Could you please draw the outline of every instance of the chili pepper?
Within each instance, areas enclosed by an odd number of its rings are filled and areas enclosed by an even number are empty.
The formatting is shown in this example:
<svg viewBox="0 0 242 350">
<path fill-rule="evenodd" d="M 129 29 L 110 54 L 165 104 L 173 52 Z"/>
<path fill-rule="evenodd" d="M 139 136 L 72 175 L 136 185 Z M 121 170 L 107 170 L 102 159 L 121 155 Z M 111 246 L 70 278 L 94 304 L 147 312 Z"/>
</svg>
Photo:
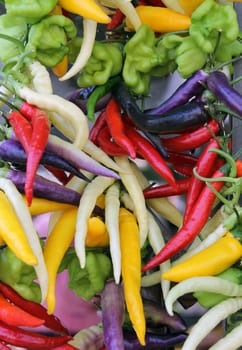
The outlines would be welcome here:
<svg viewBox="0 0 242 350">
<path fill-rule="evenodd" d="M 141 22 L 136 10 L 136 9 L 133 3 L 128 2 L 124 2 L 121 0 L 113 0 L 113 1 L 117 8 L 118 8 L 123 12 L 126 17 L 126 21 L 129 20 L 135 30 L 137 31 L 141 24 Z"/>
<path fill-rule="evenodd" d="M 11 348 L 7 345 L 6 345 L 4 341 L 0 341 L 0 349 L 3 350 L 8 350 Z"/>
<path fill-rule="evenodd" d="M 193 15 L 192 14 L 196 8 L 200 6 L 204 0 L 193 0 L 188 3 L 187 1 L 183 0 L 179 0 L 180 5 L 181 5 L 185 12 L 186 13 L 189 15 Z"/>
<path fill-rule="evenodd" d="M 60 77 L 65 76 L 63 75 L 67 72 L 68 66 L 68 57 L 69 56 L 65 55 L 62 60 L 53 67 L 52 68 L 53 73 L 58 77 Z"/>
<path fill-rule="evenodd" d="M 193 295 L 198 301 L 201 306 L 207 308 L 214 306 L 220 302 L 228 298 L 229 297 L 222 294 L 215 293 L 203 291 L 198 291 L 194 293 L 193 294 Z M 217 277 L 230 281 L 234 283 L 241 284 L 242 275 L 242 271 L 239 269 L 234 267 L 230 267 L 217 275 Z"/>
<path fill-rule="evenodd" d="M 142 112 L 136 103 L 135 99 L 132 97 L 130 92 L 123 82 L 121 82 L 114 87 L 113 94 L 114 98 L 118 101 L 120 105 L 137 127 L 143 130 L 158 134 L 173 132 L 173 133 L 186 130 L 188 128 L 198 127 L 209 121 L 210 117 L 206 111 L 202 103 L 192 102 L 188 103 L 183 106 L 179 106 L 170 111 L 165 114 L 157 115 L 150 115 Z"/>
<path fill-rule="evenodd" d="M 190 17 L 184 14 L 181 14 L 170 9 L 164 7 L 160 7 L 147 5 L 140 5 L 135 8 L 140 18 L 142 24 L 148 25 L 154 32 L 163 33 L 177 31 L 190 29 L 189 28 L 191 21 Z M 129 29 L 133 29 L 131 23 L 126 20 L 126 23 Z"/>
<path fill-rule="evenodd" d="M 129 155 L 127 151 L 119 145 L 111 140 L 112 138 L 108 126 L 105 126 L 100 130 L 98 135 L 97 138 L 97 143 L 100 148 L 106 153 L 111 156 L 116 156 Z"/>
<path fill-rule="evenodd" d="M 54 167 L 49 165 L 45 165 L 45 168 L 61 183 L 65 185 L 68 181 L 69 176 L 73 176 L 71 174 L 67 175 L 64 170 L 58 169 Z"/>
<path fill-rule="evenodd" d="M 124 125 L 122 121 L 121 112 L 121 108 L 116 100 L 112 99 L 111 99 L 108 104 L 106 108 L 106 121 L 111 135 L 116 143 L 126 150 L 131 157 L 134 158 L 136 157 L 136 152 L 135 147 L 133 143 L 130 138 L 126 135 L 126 133 Z"/>
<path fill-rule="evenodd" d="M 139 234 L 139 230 L 137 225 L 135 216 L 130 212 L 124 208 L 120 208 L 119 217 L 120 240 L 122 275 L 124 287 L 124 293 L 125 301 L 129 316 L 137 336 L 140 344 L 145 345 L 145 340 L 146 324 L 142 300 L 140 292 L 141 282 L 141 276 L 140 272 L 141 264 L 140 247 Z"/>
<path fill-rule="evenodd" d="M 202 176 L 206 177 L 210 176 L 212 172 L 214 167 L 214 163 L 216 162 L 218 155 L 216 152 L 212 152 L 209 150 L 214 148 L 219 149 L 220 145 L 216 139 L 211 139 L 210 141 L 199 155 L 198 161 L 196 165 L 196 169 L 198 173 Z M 200 180 L 192 173 L 192 176 L 189 189 L 188 189 L 185 206 L 184 218 L 183 222 L 189 219 L 189 214 L 204 185 L 204 183 Z"/>
<path fill-rule="evenodd" d="M 1 281 L 0 282 L 0 290 L 3 295 L 16 305 L 27 312 L 45 321 L 45 326 L 59 333 L 68 334 L 68 330 L 65 328 L 57 317 L 53 315 L 48 315 L 47 310 L 44 306 L 39 303 L 28 300 L 24 298 L 11 287 L 5 283 Z"/>
<path fill-rule="evenodd" d="M 43 198 L 33 197 L 32 203 L 31 204 L 28 208 L 32 216 L 40 215 L 46 213 L 61 210 L 69 209 L 73 208 L 73 205 L 50 200 Z M 26 200 L 25 196 L 23 196 L 25 201 L 27 201 Z"/>
<path fill-rule="evenodd" d="M 173 168 L 174 172 L 178 173 L 178 174 L 183 176 L 188 177 L 190 178 L 193 174 L 193 167 L 190 165 L 182 165 L 176 164 L 178 165 L 173 165 Z"/>
<path fill-rule="evenodd" d="M 166 181 L 172 186 L 175 188 L 176 187 L 176 183 L 175 179 L 171 170 L 167 165 L 166 161 L 164 159 L 156 149 L 147 139 L 137 132 L 134 128 L 130 127 L 125 127 L 125 131 L 130 140 L 132 140 L 132 141 L 135 146 L 137 152 L 142 155 L 143 158 L 146 159 L 149 165 Z"/>
<path fill-rule="evenodd" d="M 13 128 L 14 132 L 16 136 L 19 140 L 23 147 L 26 153 L 28 152 L 30 140 L 32 135 L 33 129 L 31 124 L 20 112 L 16 111 L 11 111 L 13 112 L 9 113 L 8 118 L 10 124 Z"/>
<path fill-rule="evenodd" d="M 73 337 L 67 335 L 59 336 L 49 336 L 19 328 L 14 326 L 7 325 L 0 321 L 0 339 L 12 345 L 17 346 L 34 349 L 49 349 L 53 347 L 61 345 L 65 343 Z"/>
<path fill-rule="evenodd" d="M 23 310 L 19 307 L 15 305 L 10 301 L 5 298 L 1 293 L 0 295 L 0 321 L 12 326 L 36 327 L 43 325 L 44 321 L 42 319 L 32 315 Z"/>
<path fill-rule="evenodd" d="M 87 104 L 87 115 L 89 120 L 93 122 L 95 118 L 95 107 L 98 100 L 109 92 L 110 92 L 113 87 L 114 86 L 122 79 L 118 76 L 114 76 L 116 77 L 111 78 L 104 84 L 96 87 L 93 91 L 88 99 Z"/>
<path fill-rule="evenodd" d="M 197 236 L 207 221 L 211 212 L 212 207 L 214 203 L 216 196 L 207 185 L 202 190 L 196 201 L 193 206 L 190 212 L 189 219 L 181 226 L 177 232 L 166 244 L 157 255 L 152 258 L 143 268 L 142 271 L 146 271 L 160 264 L 170 258 L 183 249 Z M 217 179 L 215 178 L 223 177 L 228 170 L 226 165 L 223 167 L 218 169 L 213 173 L 212 178 Z M 216 181 L 218 182 L 213 182 L 212 186 L 218 191 L 221 190 L 224 183 L 223 181 Z"/>
<path fill-rule="evenodd" d="M 170 151 L 172 152 L 168 152 L 168 162 L 174 165 L 174 164 L 185 165 L 185 164 L 189 165 L 194 166 L 197 164 L 198 158 L 197 156 L 187 153 L 178 152 L 174 152 Z"/>
<path fill-rule="evenodd" d="M 242 160 L 238 159 L 236 161 L 237 177 L 242 177 Z"/>
<path fill-rule="evenodd" d="M 13 19 L 13 23 L 27 23 L 32 24 L 39 21 L 40 19 L 44 17 L 51 12 L 54 8 L 57 2 L 56 0 L 52 0 L 47 3 L 43 2 L 44 1 L 39 2 L 34 0 L 30 2 L 28 1 L 23 1 L 20 6 L 18 6 L 18 2 L 14 1 L 7 1 L 9 0 L 5 1 L 6 11 L 9 16 L 9 20 L 10 22 L 12 18 Z"/>
<path fill-rule="evenodd" d="M 97 141 L 97 138 L 101 129 L 105 126 L 106 126 L 106 120 L 105 109 L 100 112 L 95 120 L 95 121 L 92 125 L 90 129 L 89 136 L 89 138 L 95 145 Z"/>
<path fill-rule="evenodd" d="M 88 0 L 85 4 L 85 6 L 78 1 L 74 0 L 69 1 L 63 0 L 59 0 L 59 3 L 62 8 L 67 11 L 71 13 L 73 13 L 85 18 L 91 19 L 99 23 L 103 23 L 106 24 L 110 22 L 110 19 L 102 9 L 99 5 L 92 0 Z"/>
<path fill-rule="evenodd" d="M 166 100 L 156 107 L 146 110 L 146 113 L 151 114 L 160 114 L 165 113 L 169 111 L 174 108 L 186 103 L 195 96 L 199 96 L 205 87 L 204 85 L 206 82 L 208 75 L 205 71 L 201 70 L 197 70 L 191 77 L 187 79 L 182 83 L 181 83 L 171 96 Z"/>
<path fill-rule="evenodd" d="M 0 220 L 1 224 L 1 235 L 6 243 L 22 261 L 24 261 L 26 264 L 33 265 L 37 263 L 37 259 L 29 245 L 29 243 L 25 233 L 10 202 L 4 191 L 0 191 L 0 199 L 1 211 L 0 209 L 2 219 Z"/>
<path fill-rule="evenodd" d="M 93 216 L 89 218 L 88 223 L 87 234 L 85 242 L 87 248 L 88 247 L 104 247 L 109 245 L 109 234 L 106 228 L 105 224 L 100 217 Z"/>
<path fill-rule="evenodd" d="M 109 31 L 115 29 L 120 26 L 123 22 L 125 18 L 125 16 L 122 11 L 118 8 L 117 8 L 111 18 L 111 21 L 108 23 L 106 28 L 108 32 Z"/>
<path fill-rule="evenodd" d="M 162 278 L 178 282 L 191 277 L 202 276 L 207 276 L 216 275 L 228 268 L 238 261 L 242 255 L 242 246 L 236 237 L 235 239 L 231 234 L 228 234 L 223 237 L 207 248 L 197 253 L 190 258 L 173 267 L 166 271 L 162 274 Z"/>
<path fill-rule="evenodd" d="M 191 180 L 190 178 L 186 178 L 186 179 L 177 180 L 176 182 L 176 186 L 175 187 L 168 184 L 155 186 L 150 188 L 145 189 L 143 192 L 146 199 L 153 198 L 166 197 L 170 196 L 181 195 L 187 193 L 188 190 L 190 185 Z"/>
<path fill-rule="evenodd" d="M 165 138 L 161 139 L 165 147 L 170 151 L 177 152 L 181 152 L 195 149 L 203 145 L 210 140 L 213 135 L 218 133 L 220 129 L 219 125 L 215 120 L 211 120 L 206 124 L 200 127 L 196 130 L 192 132 L 182 134 L 182 135 L 177 136 L 165 139 Z"/>
</svg>

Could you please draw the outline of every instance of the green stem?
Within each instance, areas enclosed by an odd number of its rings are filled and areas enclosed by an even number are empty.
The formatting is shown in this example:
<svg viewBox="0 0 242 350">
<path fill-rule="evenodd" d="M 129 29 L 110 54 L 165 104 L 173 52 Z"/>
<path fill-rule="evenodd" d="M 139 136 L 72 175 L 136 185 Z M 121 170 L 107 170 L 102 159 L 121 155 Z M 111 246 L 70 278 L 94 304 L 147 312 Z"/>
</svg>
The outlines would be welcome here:
<svg viewBox="0 0 242 350">
<path fill-rule="evenodd" d="M 232 156 L 226 152 L 222 150 L 214 148 L 210 148 L 209 151 L 214 152 L 218 154 L 222 157 L 226 159 L 230 166 L 231 168 L 229 177 L 234 178 L 236 177 L 237 168 L 236 170 L 236 164 L 234 159 L 233 156 Z"/>
<path fill-rule="evenodd" d="M 24 51 L 24 46 L 23 42 L 15 38 L 5 34 L 1 33 L 0 34 L 0 38 L 11 42 L 17 46 L 22 50 L 20 51 Z"/>
</svg>

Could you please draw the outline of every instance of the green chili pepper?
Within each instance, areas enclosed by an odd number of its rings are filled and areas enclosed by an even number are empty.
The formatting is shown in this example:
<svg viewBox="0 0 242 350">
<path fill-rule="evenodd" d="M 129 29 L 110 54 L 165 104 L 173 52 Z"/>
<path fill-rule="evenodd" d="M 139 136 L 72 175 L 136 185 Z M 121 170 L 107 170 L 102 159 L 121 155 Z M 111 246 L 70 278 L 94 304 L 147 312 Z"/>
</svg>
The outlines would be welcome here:
<svg viewBox="0 0 242 350">
<path fill-rule="evenodd" d="M 94 85 L 101 85 L 106 83 L 112 77 L 117 75 L 121 72 L 123 64 L 123 48 L 122 44 L 118 43 L 109 43 L 95 41 L 93 49 L 91 56 L 82 71 L 80 73 L 82 74 L 78 77 L 77 82 L 78 86 L 83 87 Z M 79 41 L 75 41 L 75 44 L 82 43 L 82 40 L 79 39 Z M 71 53 L 73 54 L 76 50 L 74 48 Z"/>
<path fill-rule="evenodd" d="M 67 268 L 68 272 L 69 278 L 68 288 L 72 289 L 77 295 L 86 300 L 90 300 L 96 293 L 101 292 L 104 287 L 106 280 L 112 276 L 112 266 L 110 258 L 104 253 L 100 251 L 95 251 L 87 250 L 86 255 L 86 263 L 85 268 L 81 269 L 79 260 L 73 248 L 69 248 L 62 261 L 59 271 L 60 272 Z"/>
<path fill-rule="evenodd" d="M 26 264 L 16 257 L 16 255 L 7 247 L 5 247 L 0 250 L 0 280 L 4 282 L 9 285 L 22 296 L 27 299 L 33 301 L 40 302 L 41 296 L 39 285 L 35 281 L 37 277 L 35 271 L 33 267 Z"/>
<path fill-rule="evenodd" d="M 14 0 L 5 0 L 5 6 L 7 15 L 8 21 L 4 21 L 8 27 L 9 25 L 25 23 L 32 24 L 37 22 L 51 11 L 52 11 L 56 4 L 57 4 L 57 0 L 20 0 L 22 1 Z"/>
<path fill-rule="evenodd" d="M 194 295 L 194 296 L 198 301 L 201 306 L 207 308 L 212 307 L 224 300 L 228 298 L 229 297 L 222 294 L 213 293 L 213 292 L 198 291 L 192 294 Z M 242 273 L 241 269 L 233 267 L 227 269 L 221 273 L 216 276 L 235 283 L 240 284 L 242 283 Z"/>
<path fill-rule="evenodd" d="M 64 57 L 68 52 L 68 48 L 66 44 L 66 37 L 71 39 L 75 37 L 77 33 L 77 29 L 73 21 L 65 16 L 61 15 L 53 15 L 46 17 L 39 22 L 31 26 L 29 31 L 28 40 L 25 51 L 31 53 L 32 57 L 40 61 L 44 65 L 48 67 L 53 67 L 57 65 Z"/>
<path fill-rule="evenodd" d="M 191 17 L 191 24 L 189 29 L 189 33 L 197 44 L 204 52 L 209 53 L 213 53 L 218 39 L 218 35 L 220 36 L 219 40 L 219 44 L 228 44 L 234 41 L 238 37 L 239 33 L 239 26 L 237 18 L 237 14 L 235 10 L 232 6 L 228 5 L 222 5 L 218 4 L 215 0 L 205 0 L 193 13 Z"/>
</svg>

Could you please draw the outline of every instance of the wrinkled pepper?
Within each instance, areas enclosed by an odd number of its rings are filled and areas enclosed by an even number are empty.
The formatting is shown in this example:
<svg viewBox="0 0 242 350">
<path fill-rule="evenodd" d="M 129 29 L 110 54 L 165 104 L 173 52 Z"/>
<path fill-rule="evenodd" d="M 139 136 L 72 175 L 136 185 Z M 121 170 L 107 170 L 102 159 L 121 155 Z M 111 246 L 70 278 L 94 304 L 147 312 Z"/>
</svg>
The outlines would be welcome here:
<svg viewBox="0 0 242 350">
<path fill-rule="evenodd" d="M 41 300 L 41 296 L 39 284 L 35 282 L 37 277 L 35 271 L 33 267 L 26 264 L 22 261 L 6 246 L 0 250 L 0 281 L 4 282 L 13 288 L 19 294 L 26 299 L 38 302 Z"/>
<path fill-rule="evenodd" d="M 93 20 L 99 23 L 103 23 L 106 24 L 110 22 L 111 20 L 110 18 L 98 4 L 93 0 L 77 1 L 79 0 L 59 0 L 58 2 L 63 9 L 71 13 L 79 15 L 79 16 Z"/>
<path fill-rule="evenodd" d="M 68 47 L 66 42 L 67 38 L 73 39 L 77 33 L 77 28 L 72 20 L 63 15 L 54 15 L 46 17 L 39 22 L 31 26 L 29 32 L 26 46 L 25 47 L 25 51 L 30 53 L 32 58 L 37 59 L 39 62 L 48 67 L 53 67 L 63 60 L 63 59 L 68 52 Z"/>
<path fill-rule="evenodd" d="M 199 276 L 211 276 L 216 275 L 220 273 L 230 267 L 238 261 L 242 256 L 242 246 L 238 239 L 230 233 L 227 234 L 214 243 L 208 247 L 192 256 L 188 259 L 172 267 L 166 271 L 162 274 L 162 278 L 165 279 L 177 282 L 179 282 L 188 278 Z"/>
<path fill-rule="evenodd" d="M 32 24 L 38 22 L 42 18 L 46 16 L 49 12 L 53 10 L 57 3 L 57 0 L 24 0 L 20 2 L 16 0 L 4 0 L 7 15 L 6 20 L 6 25 L 10 25 L 24 23 Z"/>
<path fill-rule="evenodd" d="M 126 84 L 134 93 L 138 94 L 148 94 L 149 91 L 151 74 L 150 73 L 153 68 L 158 65 L 162 62 L 157 53 L 155 48 L 156 42 L 155 34 L 151 28 L 147 24 L 142 24 L 136 32 L 124 47 L 125 57 L 123 68 L 122 72 L 123 78 Z"/>
<path fill-rule="evenodd" d="M 146 322 L 145 317 L 143 303 L 140 290 L 141 286 L 141 258 L 140 243 L 139 228 L 135 217 L 131 212 L 124 208 L 120 208 L 119 217 L 120 242 L 121 256 L 121 272 L 123 281 L 125 301 L 130 320 L 141 345 L 145 345 Z"/>
<path fill-rule="evenodd" d="M 95 41 L 92 53 L 87 63 L 80 73 L 81 73 L 77 80 L 77 84 L 81 87 L 85 87 L 95 85 L 101 85 L 106 83 L 112 77 L 117 75 L 121 72 L 123 64 L 123 48 L 122 44 L 116 43 L 108 43 Z M 70 51 L 69 61 L 73 63 L 76 57 L 76 55 L 79 51 L 82 44 L 82 38 L 77 38 L 68 46 L 71 46 Z"/>
<path fill-rule="evenodd" d="M 69 277 L 68 288 L 74 291 L 77 295 L 85 300 L 89 300 L 93 298 L 95 294 L 101 292 L 103 289 L 107 280 L 112 277 L 112 266 L 110 258 L 106 254 L 100 250 L 100 251 L 91 249 L 86 251 L 86 263 L 85 268 L 81 269 L 79 260 L 75 252 L 74 248 L 69 248 L 65 255 L 58 272 L 61 272 L 67 268 Z"/>
<path fill-rule="evenodd" d="M 202 291 L 198 291 L 194 293 L 193 294 L 193 295 L 198 301 L 201 306 L 207 308 L 212 307 L 224 300 L 228 298 L 229 297 L 222 294 L 221 294 L 210 292 Z M 233 267 L 227 269 L 221 273 L 217 275 L 216 276 L 235 283 L 240 284 L 242 283 L 242 273 L 241 269 Z"/>
</svg>

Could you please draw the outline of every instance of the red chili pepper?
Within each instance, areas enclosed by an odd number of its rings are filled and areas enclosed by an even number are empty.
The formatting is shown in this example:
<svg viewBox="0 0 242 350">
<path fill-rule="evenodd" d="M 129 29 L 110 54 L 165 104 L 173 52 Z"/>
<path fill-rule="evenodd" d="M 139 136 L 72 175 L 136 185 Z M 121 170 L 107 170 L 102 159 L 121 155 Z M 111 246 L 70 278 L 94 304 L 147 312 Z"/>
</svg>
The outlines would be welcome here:
<svg viewBox="0 0 242 350">
<path fill-rule="evenodd" d="M 71 345 L 71 344 L 66 343 L 60 346 L 49 349 L 50 350 L 78 350 L 78 348 Z"/>
<path fill-rule="evenodd" d="M 67 335 L 59 336 L 49 336 L 23 329 L 13 326 L 8 325 L 1 321 L 0 322 L 0 339 L 8 344 L 20 347 L 29 348 L 34 350 L 37 349 L 48 349 L 59 346 L 67 342 L 72 339 L 72 336 Z"/>
<path fill-rule="evenodd" d="M 20 112 L 16 111 L 13 111 L 9 113 L 8 118 L 10 124 L 13 128 L 13 130 L 16 136 L 19 140 L 25 151 L 27 154 L 32 134 L 33 129 L 31 124 Z"/>
<path fill-rule="evenodd" d="M 56 168 L 48 165 L 45 165 L 45 168 L 59 180 L 62 184 L 66 184 L 68 181 L 68 175 L 63 170 L 59 169 Z"/>
<path fill-rule="evenodd" d="M 220 147 L 216 139 L 212 139 L 203 150 L 200 155 L 197 162 L 196 169 L 199 175 L 206 177 L 210 177 L 214 169 L 214 166 L 218 157 L 218 153 L 209 151 L 212 148 L 219 149 Z M 191 180 L 191 183 L 187 194 L 184 214 L 183 223 L 189 220 L 189 213 L 191 212 L 192 208 L 198 197 L 202 189 L 205 185 L 203 181 L 199 180 L 193 173 Z"/>
<path fill-rule="evenodd" d="M 190 177 L 193 175 L 193 169 L 194 167 L 190 165 L 184 164 L 185 165 L 175 164 L 177 165 L 173 165 L 173 168 L 175 172 L 183 176 Z"/>
<path fill-rule="evenodd" d="M 112 99 L 108 102 L 108 103 L 106 107 L 106 121 L 111 135 L 115 142 L 119 145 L 125 150 L 127 151 L 131 158 L 135 159 L 136 157 L 136 151 L 134 146 L 132 142 L 127 136 L 125 133 L 124 122 L 123 124 L 121 113 L 121 108 L 116 100 Z"/>
<path fill-rule="evenodd" d="M 189 219 L 184 223 L 182 225 L 175 235 L 168 241 L 158 254 L 153 257 L 142 269 L 143 273 L 144 272 L 151 269 L 157 266 L 167 260 L 171 258 L 189 245 L 195 238 L 199 233 L 206 223 L 211 213 L 212 207 L 217 196 L 212 192 L 208 186 L 204 186 L 199 196 L 193 206 L 190 212 Z M 220 168 L 213 173 L 212 178 L 216 178 L 224 176 L 227 172 L 226 164 L 224 167 Z M 212 182 L 212 186 L 218 191 L 220 191 L 225 182 L 222 181 Z"/>
<path fill-rule="evenodd" d="M 4 343 L 5 342 L 0 341 L 0 350 L 11 350 L 11 348 Z"/>
<path fill-rule="evenodd" d="M 30 119 L 32 124 L 33 130 L 31 140 L 29 146 L 26 169 L 26 175 L 25 192 L 28 205 L 30 205 L 32 200 L 33 192 L 33 186 L 34 180 L 39 164 L 39 162 L 45 149 L 48 138 L 50 131 L 50 126 L 47 114 L 43 111 L 36 107 L 27 103 L 28 102 L 23 102 L 20 107 L 20 111 L 25 117 Z"/>
<path fill-rule="evenodd" d="M 144 137 L 140 134 L 133 128 L 129 126 L 128 128 L 126 125 L 125 131 L 128 137 L 132 140 L 134 144 L 138 154 L 140 154 L 159 175 L 172 186 L 175 188 L 176 186 L 176 181 L 171 170 L 164 159 L 154 146 Z"/>
<path fill-rule="evenodd" d="M 177 195 L 181 195 L 186 194 L 190 185 L 190 178 L 186 178 L 186 179 L 177 180 L 176 183 L 176 187 L 169 185 L 170 184 L 161 185 L 145 189 L 143 192 L 146 199 L 153 198 L 165 197 Z"/>
<path fill-rule="evenodd" d="M 40 318 L 32 315 L 28 313 L 19 307 L 15 305 L 10 301 L 5 298 L 1 293 L 0 296 L 0 321 L 4 322 L 9 325 L 16 326 L 33 327 L 37 327 L 43 325 L 44 321 Z"/>
<path fill-rule="evenodd" d="M 214 120 L 211 120 L 205 125 L 197 129 L 190 133 L 185 133 L 175 137 L 165 139 L 165 138 L 161 139 L 163 140 L 163 144 L 168 151 L 181 152 L 192 150 L 198 147 L 200 147 L 210 140 L 212 136 L 212 134 L 217 134 L 220 128 L 218 123 Z"/>
<path fill-rule="evenodd" d="M 189 164 L 195 166 L 197 162 L 198 158 L 195 156 L 190 154 L 178 152 L 168 152 L 168 157 L 167 161 L 172 164 L 181 164 L 179 165 Z"/>
<path fill-rule="evenodd" d="M 107 126 L 104 126 L 99 132 L 98 136 L 97 137 L 97 143 L 102 150 L 107 154 L 110 156 L 119 156 L 128 155 L 127 151 L 111 140 L 111 138 L 112 138 L 110 134 L 109 129 Z"/>
<path fill-rule="evenodd" d="M 53 315 L 49 315 L 46 308 L 40 304 L 26 299 L 24 298 L 16 292 L 13 288 L 1 281 L 0 282 L 0 292 L 8 299 L 23 310 L 27 312 L 44 320 L 44 325 L 49 328 L 59 333 L 64 334 L 69 334 L 68 330 L 64 327 L 58 318 Z"/>
<path fill-rule="evenodd" d="M 89 138 L 92 142 L 96 144 L 98 135 L 100 131 L 106 124 L 106 113 L 104 109 L 98 116 L 95 121 L 95 122 L 92 126 L 89 133 Z"/>
<path fill-rule="evenodd" d="M 107 25 L 107 30 L 111 30 L 115 29 L 120 26 L 123 22 L 123 21 L 125 18 L 125 16 L 123 12 L 118 8 L 114 11 L 116 12 L 112 15 L 111 20 Z"/>
<path fill-rule="evenodd" d="M 237 159 L 236 162 L 237 177 L 242 177 L 242 160 L 241 159 Z"/>
</svg>

